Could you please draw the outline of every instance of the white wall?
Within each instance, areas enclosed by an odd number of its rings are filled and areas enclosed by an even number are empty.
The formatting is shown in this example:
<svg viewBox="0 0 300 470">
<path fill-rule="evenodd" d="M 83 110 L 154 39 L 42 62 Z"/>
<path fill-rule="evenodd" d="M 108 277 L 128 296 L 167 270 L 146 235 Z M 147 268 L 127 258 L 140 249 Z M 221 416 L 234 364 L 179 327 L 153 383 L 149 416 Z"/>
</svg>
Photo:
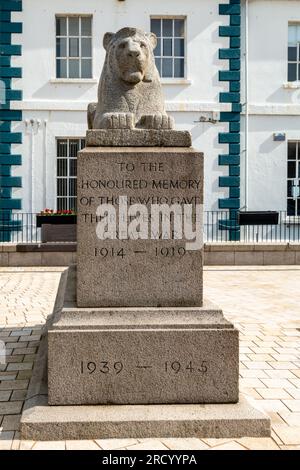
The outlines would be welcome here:
<svg viewBox="0 0 300 470">
<path fill-rule="evenodd" d="M 256 210 L 286 210 L 287 172 L 287 140 L 300 140 L 300 87 L 292 88 L 287 85 L 287 67 L 288 23 L 294 21 L 300 21 L 300 2 L 296 0 L 249 0 L 249 112 L 249 175 L 248 179 L 249 209 Z M 272 137 L 275 132 L 286 132 L 286 142 L 275 142 Z M 242 179 L 241 183 L 242 203 L 243 205 L 245 187 L 243 153 L 241 171 Z"/>
<path fill-rule="evenodd" d="M 227 171 L 217 166 L 218 153 L 227 148 L 217 144 L 217 133 L 227 129 L 221 124 L 214 125 L 203 123 L 196 123 L 201 115 L 211 116 L 213 110 L 228 109 L 228 105 L 219 106 L 218 101 L 219 92 L 224 90 L 224 83 L 219 83 L 217 78 L 220 67 L 226 68 L 226 61 L 218 61 L 218 48 L 226 46 L 227 40 L 218 38 L 218 27 L 225 19 L 218 16 L 218 1 L 206 0 L 189 0 L 184 3 L 180 0 L 167 0 L 163 3 L 159 0 L 148 2 L 133 0 L 122 2 L 115 0 L 46 0 L 42 2 L 35 0 L 26 0 L 22 6 L 23 35 L 17 37 L 23 47 L 23 56 L 14 60 L 23 67 L 23 77 L 18 84 L 23 90 L 23 100 L 21 104 L 24 120 L 41 119 L 41 124 L 38 130 L 35 124 L 33 174 L 31 167 L 31 133 L 25 130 L 25 123 L 15 124 L 15 130 L 24 131 L 24 139 L 21 149 L 23 156 L 23 166 L 14 168 L 14 175 L 23 176 L 23 188 L 14 190 L 15 197 L 21 197 L 23 201 L 22 211 L 38 211 L 44 207 L 55 207 L 56 190 L 55 186 L 56 156 L 55 137 L 85 136 L 86 128 L 86 110 L 88 102 L 96 100 L 97 85 L 105 55 L 102 45 L 102 37 L 106 31 L 115 31 L 129 25 L 150 31 L 150 15 L 186 15 L 187 54 L 186 80 L 168 80 L 163 86 L 168 111 L 176 118 L 177 128 L 191 130 L 195 147 L 205 153 L 206 189 L 206 207 L 217 210 L 217 199 L 227 194 L 227 189 L 218 189 L 218 177 Z M 64 13 L 93 14 L 93 80 L 87 80 L 71 82 L 55 80 L 55 15 Z M 45 163 L 45 120 L 47 120 L 47 165 Z M 47 166 L 47 190 L 45 195 L 44 186 L 44 173 Z M 20 109 L 20 103 L 16 103 L 15 107 Z"/>
<path fill-rule="evenodd" d="M 287 81 L 287 58 L 288 36 L 288 22 L 300 22 L 300 2 L 297 0 L 249 0 L 249 23 L 250 27 L 249 44 L 249 55 L 250 63 L 249 72 L 251 77 L 250 84 L 250 101 L 254 104 L 260 104 L 266 107 L 273 105 L 271 104 L 299 105 L 299 89 L 291 90 L 283 88 Z"/>
<path fill-rule="evenodd" d="M 41 125 L 34 136 L 34 172 L 32 176 L 30 160 L 31 156 L 30 135 L 24 132 L 23 145 L 15 147 L 23 154 L 23 167 L 14 167 L 13 174 L 23 176 L 23 188 L 14 190 L 15 197 L 23 198 L 23 211 L 37 211 L 46 206 L 55 207 L 56 137 L 84 136 L 86 129 L 86 109 L 88 102 L 96 100 L 97 84 L 104 58 L 102 38 L 106 31 L 115 31 L 122 27 L 130 25 L 150 30 L 150 15 L 187 15 L 187 71 L 186 80 L 164 83 L 163 88 L 169 112 L 176 118 L 177 128 L 191 130 L 194 146 L 205 153 L 205 199 L 206 209 L 217 210 L 219 197 L 227 196 L 227 190 L 218 188 L 218 176 L 227 174 L 227 168 L 218 167 L 218 153 L 228 153 L 228 146 L 218 144 L 218 132 L 227 131 L 227 124 L 195 123 L 201 115 L 211 116 L 212 111 L 229 109 L 228 105 L 219 105 L 218 100 L 219 91 L 227 91 L 227 84 L 218 82 L 218 69 L 227 69 L 227 61 L 218 61 L 218 48 L 228 46 L 227 38 L 218 38 L 218 25 L 228 23 L 228 18 L 218 15 L 219 0 L 152 0 L 148 2 L 137 0 L 122 1 L 110 0 L 24 0 L 22 13 L 14 13 L 14 19 L 23 21 L 23 35 L 15 35 L 15 42 L 23 44 L 23 57 L 13 59 L 14 65 L 22 65 L 24 78 L 15 81 L 15 88 L 23 88 L 24 100 L 21 104 L 24 119 L 41 119 Z M 300 21 L 300 0 L 249 0 L 249 105 L 250 114 L 249 157 L 249 209 L 286 209 L 286 143 L 277 143 L 272 140 L 274 131 L 286 132 L 288 138 L 300 139 L 300 89 L 289 89 L 282 87 L 287 81 L 287 51 L 288 21 Z M 55 15 L 60 13 L 93 14 L 93 52 L 94 80 L 64 83 L 55 80 Z M 47 191 L 44 190 L 45 146 L 47 155 Z M 242 153 L 242 203 L 244 198 L 244 153 Z M 14 125 L 16 130 L 25 130 L 24 122 Z M 32 179 L 34 200 L 31 205 L 31 183 Z M 45 138 L 45 120 L 47 120 L 47 142 Z M 14 108 L 21 108 L 18 101 Z"/>
</svg>

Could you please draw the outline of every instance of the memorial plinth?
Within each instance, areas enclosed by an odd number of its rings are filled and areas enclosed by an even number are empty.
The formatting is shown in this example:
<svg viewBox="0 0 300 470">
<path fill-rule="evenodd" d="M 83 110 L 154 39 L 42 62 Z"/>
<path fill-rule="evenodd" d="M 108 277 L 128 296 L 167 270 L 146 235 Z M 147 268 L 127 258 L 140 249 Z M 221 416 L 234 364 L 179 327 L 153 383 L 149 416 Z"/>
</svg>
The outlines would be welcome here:
<svg viewBox="0 0 300 470">
<path fill-rule="evenodd" d="M 156 35 L 133 28 L 123 28 L 115 34 L 106 32 L 103 43 L 107 53 L 98 89 L 98 102 L 88 106 L 87 148 L 78 153 L 77 190 L 77 265 L 62 274 L 51 324 L 39 352 L 21 422 L 21 435 L 28 439 L 83 439 L 126 437 L 233 437 L 270 435 L 270 419 L 243 400 L 239 402 L 239 355 L 238 332 L 223 316 L 222 311 L 203 298 L 203 155 L 191 147 L 190 132 L 174 130 L 174 119 L 166 114 L 159 75 L 153 53 L 157 43 Z"/>
<path fill-rule="evenodd" d="M 270 436 L 270 419 L 239 396 L 239 354 L 238 331 L 224 317 L 221 309 L 203 298 L 203 246 L 193 250 L 187 249 L 186 240 L 176 238 L 172 229 L 173 218 L 167 226 L 168 237 L 164 238 L 162 227 L 157 237 L 151 238 L 151 204 L 178 204 L 177 208 L 189 203 L 193 209 L 203 204 L 203 155 L 189 147 L 142 147 L 88 147 L 78 154 L 78 167 L 77 266 L 69 268 L 62 276 L 53 317 L 48 332 L 47 341 L 40 351 L 21 422 L 22 437 L 29 439 L 76 439 L 120 437 L 221 437 Z M 148 216 L 142 222 L 148 222 L 148 237 L 133 239 L 120 231 L 129 229 L 114 216 L 110 221 L 116 230 L 116 237 L 105 239 L 99 238 L 97 234 L 102 217 L 96 216 L 99 205 L 107 204 L 114 209 L 116 215 L 135 204 L 143 203 Z M 119 204 L 125 195 L 128 208 Z M 127 225 L 132 219 L 125 217 Z M 202 224 L 202 217 L 196 222 Z"/>
<path fill-rule="evenodd" d="M 74 297 L 76 271 L 72 267 L 69 272 L 62 309 L 57 316 L 48 336 L 49 350 L 48 370 L 49 400 L 50 405 L 114 404 L 211 403 L 234 403 L 238 401 L 238 331 L 224 318 L 221 310 L 208 302 L 204 303 L 203 307 L 187 308 L 78 308 Z"/>
<path fill-rule="evenodd" d="M 191 148 L 87 147 L 78 154 L 77 270 L 69 275 L 66 289 L 70 300 L 65 302 L 62 311 L 49 332 L 49 403 L 53 405 L 82 404 L 223 403 L 238 402 L 238 332 L 223 316 L 221 310 L 203 302 L 203 245 L 189 251 L 185 237 L 175 238 L 172 216 L 164 229 L 160 223 L 157 234 L 153 234 L 153 205 L 175 206 L 184 213 L 185 206 L 189 205 L 194 216 L 197 204 L 202 214 L 203 194 L 203 155 Z M 109 239 L 99 238 L 98 229 L 102 219 L 96 215 L 100 204 L 111 205 L 115 212 L 110 222 L 117 232 Z M 139 203 L 145 211 L 139 225 L 144 224 L 143 239 L 130 238 L 130 207 Z M 202 233 L 202 217 L 194 222 Z M 120 206 L 125 195 L 126 206 Z M 181 227 L 186 222 L 182 216 Z"/>
</svg>

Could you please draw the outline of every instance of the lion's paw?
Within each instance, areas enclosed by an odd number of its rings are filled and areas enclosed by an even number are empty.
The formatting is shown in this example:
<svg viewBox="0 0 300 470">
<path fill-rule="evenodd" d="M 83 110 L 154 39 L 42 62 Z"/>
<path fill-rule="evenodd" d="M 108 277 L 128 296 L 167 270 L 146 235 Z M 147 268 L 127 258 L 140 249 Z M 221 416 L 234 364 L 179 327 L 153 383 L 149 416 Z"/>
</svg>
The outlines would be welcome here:
<svg viewBox="0 0 300 470">
<path fill-rule="evenodd" d="M 175 124 L 173 117 L 171 117 L 166 114 L 155 114 L 151 115 L 143 115 L 141 118 L 140 123 L 141 127 L 148 129 L 156 129 L 158 130 L 163 129 L 167 130 L 169 129 L 173 129 Z"/>
<path fill-rule="evenodd" d="M 101 128 L 112 129 L 133 129 L 135 124 L 135 120 L 134 115 L 133 113 L 105 113 L 102 118 L 101 125 L 100 129 Z"/>
</svg>

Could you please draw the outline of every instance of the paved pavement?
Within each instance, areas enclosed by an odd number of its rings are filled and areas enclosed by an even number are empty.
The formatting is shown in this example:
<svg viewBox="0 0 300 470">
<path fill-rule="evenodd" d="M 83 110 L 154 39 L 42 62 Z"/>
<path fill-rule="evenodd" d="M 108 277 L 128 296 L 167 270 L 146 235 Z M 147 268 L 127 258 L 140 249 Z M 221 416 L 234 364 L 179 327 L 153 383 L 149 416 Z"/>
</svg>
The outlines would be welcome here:
<svg viewBox="0 0 300 470">
<path fill-rule="evenodd" d="M 0 341 L 5 342 L 8 353 L 6 364 L 1 364 L 1 347 L 0 351 L 0 449 L 133 449 L 161 450 L 174 449 L 212 449 L 216 450 L 227 449 L 300 449 L 300 266 L 253 267 L 211 267 L 205 269 L 205 296 L 222 307 L 227 318 L 235 323 L 240 332 L 240 385 L 241 391 L 255 401 L 256 405 L 268 413 L 272 421 L 272 438 L 208 439 L 187 438 L 183 439 L 114 439 L 110 440 L 46 442 L 20 441 L 19 428 L 19 421 L 43 326 L 46 318 L 52 310 L 62 268 L 43 267 L 27 268 L 0 268 Z"/>
</svg>

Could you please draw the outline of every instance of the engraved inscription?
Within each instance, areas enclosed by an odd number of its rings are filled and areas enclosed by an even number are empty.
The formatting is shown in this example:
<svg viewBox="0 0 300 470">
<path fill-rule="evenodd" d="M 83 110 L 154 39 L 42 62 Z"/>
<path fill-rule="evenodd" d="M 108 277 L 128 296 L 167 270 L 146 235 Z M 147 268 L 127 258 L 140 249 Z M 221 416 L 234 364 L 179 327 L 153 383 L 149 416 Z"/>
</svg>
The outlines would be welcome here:
<svg viewBox="0 0 300 470">
<path fill-rule="evenodd" d="M 106 361 L 81 361 L 80 366 L 80 370 L 81 374 L 91 375 L 98 373 L 104 375 L 109 375 L 113 374 L 117 375 L 122 372 L 129 371 L 133 369 L 142 370 L 150 370 L 157 368 L 169 375 L 186 374 L 199 374 L 205 375 L 208 371 L 208 362 L 204 360 L 198 362 L 194 361 L 186 361 L 170 360 L 156 364 L 152 364 L 139 362 L 135 364 L 125 364 L 121 361 L 110 362 Z"/>
<path fill-rule="evenodd" d="M 122 372 L 123 368 L 123 364 L 121 361 L 117 361 L 113 363 L 110 363 L 106 361 L 95 362 L 93 361 L 86 361 L 88 362 L 81 361 L 80 368 L 81 374 L 87 373 L 88 374 L 92 374 L 98 372 L 102 374 L 109 374 L 114 373 L 117 375 Z"/>
</svg>

